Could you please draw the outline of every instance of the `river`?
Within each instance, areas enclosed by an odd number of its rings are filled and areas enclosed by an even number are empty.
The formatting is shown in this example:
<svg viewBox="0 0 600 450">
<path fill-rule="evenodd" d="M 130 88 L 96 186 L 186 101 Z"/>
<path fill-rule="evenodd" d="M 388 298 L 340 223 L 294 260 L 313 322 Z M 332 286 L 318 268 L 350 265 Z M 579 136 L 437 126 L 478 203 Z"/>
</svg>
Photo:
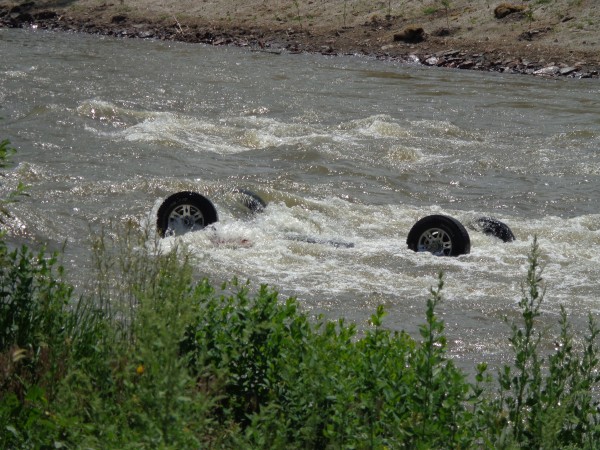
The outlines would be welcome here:
<svg viewBox="0 0 600 450">
<path fill-rule="evenodd" d="M 333 319 L 343 317 L 364 327 L 379 303 L 387 308 L 386 326 L 418 335 L 417 326 L 424 321 L 425 302 L 440 270 L 445 273 L 444 303 L 437 310 L 446 323 L 450 355 L 467 368 L 480 361 L 499 363 L 509 359 L 507 318 L 516 318 L 532 240 L 539 237 L 547 291 L 543 307 L 546 324 L 555 324 L 561 303 L 567 309 L 577 338 L 582 336 L 589 314 L 599 316 L 600 208 L 600 85 L 597 80 L 559 80 L 420 67 L 359 57 L 280 54 L 148 40 L 128 40 L 36 30 L 0 29 L 0 139 L 8 138 L 17 149 L 16 164 L 2 179 L 2 196 L 21 181 L 28 185 L 29 195 L 10 207 L 14 217 L 5 226 L 10 241 L 45 243 L 51 248 L 65 247 L 67 268 L 77 282 L 89 257 L 90 230 L 100 225 L 127 221 L 154 226 L 157 209 L 167 195 L 191 189 L 210 197 L 221 217 L 215 231 L 228 245 L 220 245 L 204 230 L 182 236 L 203 272 L 219 280 L 234 276 L 274 286 L 285 296 L 296 296 L 306 311 Z M 510 244 L 469 229 L 472 253 L 452 259 L 408 250 L 405 237 L 417 219 L 432 214 L 451 215 L 466 225 L 476 217 L 493 216 L 509 225 L 517 239 Z M 270 203 L 264 212 L 250 218 L 232 206 L 230 192 L 237 187 L 250 188 Z M 168 251 L 176 238 L 166 238 L 160 244 Z"/>
</svg>

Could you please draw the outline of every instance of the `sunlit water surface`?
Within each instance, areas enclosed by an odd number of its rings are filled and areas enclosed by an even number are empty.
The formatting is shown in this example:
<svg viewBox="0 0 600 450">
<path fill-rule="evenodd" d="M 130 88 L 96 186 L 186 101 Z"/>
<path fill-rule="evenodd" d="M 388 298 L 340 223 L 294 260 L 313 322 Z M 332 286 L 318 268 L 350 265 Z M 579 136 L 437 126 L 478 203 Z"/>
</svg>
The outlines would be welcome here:
<svg viewBox="0 0 600 450">
<path fill-rule="evenodd" d="M 285 296 L 296 295 L 305 311 L 335 319 L 342 316 L 364 328 L 379 303 L 387 308 L 386 326 L 415 334 L 424 317 L 425 301 L 439 271 L 445 272 L 444 302 L 438 311 L 446 322 L 450 351 L 458 363 L 469 368 L 479 361 L 502 362 L 509 358 L 507 317 L 515 319 L 533 236 L 539 236 L 548 291 L 543 306 L 546 324 L 555 324 L 560 305 L 566 305 L 578 339 L 584 334 L 588 314 L 599 314 L 600 210 L 600 86 L 597 81 L 555 80 L 425 68 L 356 57 L 272 54 L 236 49 L 136 40 L 119 40 L 81 35 L 0 29 L 0 138 L 9 138 L 18 149 L 17 166 L 2 179 L 3 195 L 23 180 L 30 195 L 10 208 L 14 216 L 7 225 L 11 241 L 44 243 L 55 249 L 66 243 L 66 263 L 76 284 L 82 284 L 89 264 L 90 230 L 115 222 L 154 226 L 156 211 L 165 197 L 180 190 L 195 190 L 213 199 L 220 216 L 216 230 L 191 233 L 180 238 L 194 252 L 199 269 L 218 281 L 236 277 L 274 286 Z M 508 244 L 471 230 L 472 253 L 454 259 L 411 252 L 406 245 L 407 232 L 418 219 L 429 214 L 448 214 L 467 224 L 476 217 L 493 216 L 510 225 L 518 240 Z M 246 215 L 235 204 L 230 191 L 237 187 L 251 188 L 270 203 L 263 214 Z M 161 240 L 164 250 L 170 250 L 177 239 Z"/>
</svg>

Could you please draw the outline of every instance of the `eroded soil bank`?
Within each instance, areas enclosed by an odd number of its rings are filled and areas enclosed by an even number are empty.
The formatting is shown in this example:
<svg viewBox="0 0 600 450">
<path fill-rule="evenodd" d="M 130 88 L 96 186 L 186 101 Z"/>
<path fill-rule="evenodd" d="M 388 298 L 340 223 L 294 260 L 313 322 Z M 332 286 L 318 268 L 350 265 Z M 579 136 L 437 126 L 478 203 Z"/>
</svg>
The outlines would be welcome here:
<svg viewBox="0 0 600 450">
<path fill-rule="evenodd" d="M 599 78 L 600 67 L 600 8 L 591 4 L 596 0 L 535 0 L 514 2 L 514 10 L 506 14 L 500 8 L 508 4 L 486 0 L 454 0 L 446 10 L 440 0 L 402 1 L 342 0 L 317 1 L 313 0 L 247 0 L 240 2 L 229 0 L 184 0 L 169 2 L 158 0 L 120 0 L 113 2 L 94 0 L 49 0 L 27 1 L 0 0 L 0 27 L 31 27 L 125 37 L 170 40 L 217 45 L 238 45 L 255 51 L 282 52 L 311 52 L 329 55 L 343 54 L 364 55 L 432 66 L 554 77 Z"/>
</svg>

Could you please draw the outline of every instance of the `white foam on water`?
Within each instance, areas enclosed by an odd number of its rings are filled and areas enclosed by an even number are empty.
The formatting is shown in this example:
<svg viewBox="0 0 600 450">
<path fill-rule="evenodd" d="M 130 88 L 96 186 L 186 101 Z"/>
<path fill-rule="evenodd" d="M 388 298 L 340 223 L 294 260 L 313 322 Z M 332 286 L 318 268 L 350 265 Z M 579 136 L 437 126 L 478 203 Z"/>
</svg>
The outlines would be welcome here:
<svg viewBox="0 0 600 450">
<path fill-rule="evenodd" d="M 103 134 L 133 142 L 148 143 L 156 143 L 164 145 L 192 149 L 199 152 L 212 152 L 224 155 L 238 153 L 253 149 L 260 149 L 300 144 L 309 145 L 330 139 L 326 130 L 303 124 L 281 122 L 274 119 L 257 116 L 245 116 L 216 119 L 201 119 L 183 114 L 167 112 L 143 111 L 119 107 L 109 102 L 98 100 L 83 102 L 77 109 L 78 114 L 98 122 L 122 129 L 118 131 L 108 131 L 99 129 L 92 125 L 86 125 L 88 130 L 99 134 Z"/>
<path fill-rule="evenodd" d="M 500 218 L 510 225 L 518 240 L 510 243 L 470 230 L 472 253 L 455 258 L 437 257 L 430 254 L 411 252 L 406 245 L 406 236 L 413 224 L 424 215 L 444 213 L 455 217 L 465 224 L 473 217 L 485 215 L 480 212 L 443 211 L 435 207 L 424 210 L 398 205 L 373 206 L 353 203 L 336 197 L 320 200 L 310 199 L 290 207 L 282 202 L 270 204 L 265 211 L 249 220 L 240 220 L 226 213 L 213 230 L 190 233 L 178 238 L 165 239 L 163 244 L 167 249 L 179 239 L 197 258 L 198 265 L 207 272 L 226 277 L 232 274 L 272 285 L 290 294 L 304 298 L 327 297 L 336 304 L 336 297 L 345 298 L 352 294 L 358 302 L 375 294 L 382 300 L 403 302 L 407 298 L 426 298 L 428 289 L 436 283 L 436 274 L 441 271 L 446 273 L 445 299 L 456 308 L 463 304 L 467 309 L 484 311 L 515 307 L 522 295 L 521 286 L 527 272 L 528 258 L 534 235 L 538 235 L 544 277 L 549 287 L 544 309 L 556 313 L 560 304 L 579 309 L 598 310 L 598 303 L 594 296 L 596 268 L 600 258 L 594 248 L 600 243 L 599 216 L 568 219 L 549 217 L 537 220 L 528 220 L 512 217 Z"/>
<path fill-rule="evenodd" d="M 152 142 L 175 147 L 191 148 L 199 152 L 207 151 L 222 154 L 231 154 L 246 151 L 247 147 L 240 145 L 236 142 L 235 129 L 225 126 L 204 121 L 200 121 L 190 117 L 169 113 L 162 113 L 128 128 L 121 134 L 125 140 L 137 142 Z"/>
<path fill-rule="evenodd" d="M 314 149 L 334 158 L 356 158 L 369 161 L 373 157 L 363 150 L 366 145 L 382 145 L 387 152 L 386 160 L 392 164 L 413 163 L 423 160 L 423 148 L 414 146 L 414 141 L 419 142 L 423 139 L 413 134 L 419 130 L 409 123 L 402 124 L 386 115 L 377 115 L 339 124 L 335 127 L 319 124 L 284 122 L 260 115 L 233 116 L 225 118 L 199 118 L 178 113 L 155 111 L 146 111 L 123 107 L 103 100 L 93 99 L 81 103 L 76 110 L 80 116 L 93 120 L 84 126 L 88 131 L 113 138 L 140 143 L 154 143 L 174 147 L 190 149 L 199 152 L 212 152 L 223 155 L 239 153 L 250 150 L 295 146 Z M 407 143 L 398 145 L 398 140 Z"/>
</svg>

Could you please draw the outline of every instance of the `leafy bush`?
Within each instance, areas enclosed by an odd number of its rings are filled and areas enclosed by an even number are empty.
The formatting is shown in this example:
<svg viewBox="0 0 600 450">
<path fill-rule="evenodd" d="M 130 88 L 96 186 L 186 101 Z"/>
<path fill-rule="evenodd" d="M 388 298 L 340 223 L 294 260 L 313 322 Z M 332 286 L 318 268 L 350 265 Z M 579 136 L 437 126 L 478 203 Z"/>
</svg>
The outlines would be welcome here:
<svg viewBox="0 0 600 450">
<path fill-rule="evenodd" d="M 491 424 L 490 430 L 494 430 L 497 448 L 518 446 L 525 448 L 596 448 L 600 438 L 600 401 L 592 394 L 600 379 L 598 371 L 598 351 L 596 341 L 600 331 L 590 314 L 589 321 L 589 334 L 584 338 L 585 345 L 581 352 L 576 352 L 564 308 L 561 306 L 560 333 L 554 354 L 548 355 L 546 363 L 539 346 L 542 335 L 536 328 L 536 320 L 540 315 L 540 307 L 544 296 L 537 240 L 534 241 L 529 259 L 529 268 L 522 299 L 519 304 L 523 323 L 511 325 L 512 334 L 509 340 L 515 355 L 513 364 L 504 366 L 498 375 L 498 395 L 492 409 L 494 420 L 500 419 L 501 424 Z"/>
<path fill-rule="evenodd" d="M 20 181 L 14 192 L 10 192 L 7 198 L 0 199 L 0 224 L 4 224 L 4 217 L 10 217 L 7 207 L 10 203 L 14 203 L 20 195 L 25 195 L 25 186 Z M 0 141 L 0 169 L 8 167 L 11 163 L 11 157 L 16 153 L 16 149 L 11 144 L 9 140 L 5 139 Z"/>
<path fill-rule="evenodd" d="M 188 329 L 180 350 L 192 355 L 192 371 L 206 384 L 215 379 L 212 369 L 224 375 L 224 396 L 219 405 L 219 414 L 240 424 L 245 431 L 243 439 L 246 445 L 267 447 L 322 448 L 334 445 L 353 448 L 392 446 L 443 447 L 452 441 L 458 446 L 469 446 L 475 438 L 462 431 L 461 426 L 473 419 L 473 413 L 468 404 L 478 396 L 460 371 L 445 356 L 446 345 L 442 325 L 433 312 L 441 298 L 442 277 L 428 302 L 427 323 L 421 327 L 423 342 L 418 344 L 405 333 L 393 333 L 383 328 L 384 310 L 380 307 L 371 319 L 372 326 L 361 339 L 357 339 L 355 327 L 340 321 L 336 323 L 320 320 L 313 324 L 300 312 L 294 298 L 279 304 L 276 293 L 263 285 L 251 300 L 248 286 L 230 285 L 234 295 L 210 297 L 202 306 L 196 321 Z"/>
<path fill-rule="evenodd" d="M 94 244 L 96 275 L 88 292 L 75 298 L 55 255 L 35 254 L 25 248 L 10 252 L 3 240 L 0 246 L 1 337 L 0 408 L 0 448 L 282 448 L 594 448 L 600 437 L 598 401 L 593 392 L 598 386 L 598 329 L 591 318 L 584 349 L 577 350 L 563 309 L 556 352 L 544 356 L 539 344 L 541 336 L 537 323 L 544 294 L 537 241 L 533 246 L 521 303 L 521 320 L 511 324 L 510 342 L 514 350 L 514 362 L 504 367 L 493 382 L 484 363 L 478 365 L 473 383 L 448 358 L 443 324 L 435 313 L 442 299 L 443 279 L 441 274 L 427 301 L 426 316 L 417 341 L 403 332 L 392 332 L 384 327 L 385 310 L 378 306 L 369 327 L 359 335 L 354 324 L 309 318 L 293 297 L 282 301 L 275 290 L 233 280 L 217 289 L 206 279 L 198 279 L 183 248 L 166 255 L 150 245 L 149 236 L 128 228 L 117 233 L 102 234 Z"/>
</svg>

